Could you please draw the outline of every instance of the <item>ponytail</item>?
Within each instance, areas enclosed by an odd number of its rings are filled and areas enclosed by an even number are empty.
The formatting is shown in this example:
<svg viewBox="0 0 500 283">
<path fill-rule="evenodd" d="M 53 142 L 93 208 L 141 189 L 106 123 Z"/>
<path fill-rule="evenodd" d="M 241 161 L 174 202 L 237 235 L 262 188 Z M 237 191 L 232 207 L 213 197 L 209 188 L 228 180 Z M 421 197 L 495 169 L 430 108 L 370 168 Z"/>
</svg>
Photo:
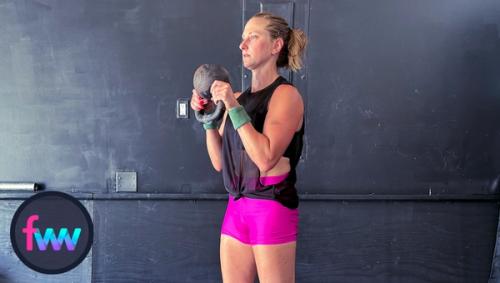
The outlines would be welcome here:
<svg viewBox="0 0 500 283">
<path fill-rule="evenodd" d="M 288 63 L 285 67 L 295 72 L 301 69 L 303 65 L 302 64 L 302 56 L 304 52 L 305 48 L 307 44 L 307 39 L 303 31 L 299 29 L 290 29 L 290 35 L 288 45 Z"/>
</svg>

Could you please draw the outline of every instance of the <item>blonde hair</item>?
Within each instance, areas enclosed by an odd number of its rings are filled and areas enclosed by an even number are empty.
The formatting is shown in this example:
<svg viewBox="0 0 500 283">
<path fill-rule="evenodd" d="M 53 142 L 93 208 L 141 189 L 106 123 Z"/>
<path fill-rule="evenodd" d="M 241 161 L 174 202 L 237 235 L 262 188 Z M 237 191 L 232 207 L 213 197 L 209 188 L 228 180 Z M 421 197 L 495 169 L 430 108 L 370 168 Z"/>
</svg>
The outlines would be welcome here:
<svg viewBox="0 0 500 283">
<path fill-rule="evenodd" d="M 299 29 L 291 29 L 288 24 L 283 18 L 267 12 L 262 12 L 253 16 L 252 18 L 263 18 L 269 21 L 265 29 L 269 32 L 272 39 L 282 38 L 284 42 L 284 46 L 281 50 L 277 60 L 277 67 L 284 67 L 295 72 L 302 68 L 302 60 L 301 58 L 307 44 L 307 38 L 304 32 Z"/>
</svg>

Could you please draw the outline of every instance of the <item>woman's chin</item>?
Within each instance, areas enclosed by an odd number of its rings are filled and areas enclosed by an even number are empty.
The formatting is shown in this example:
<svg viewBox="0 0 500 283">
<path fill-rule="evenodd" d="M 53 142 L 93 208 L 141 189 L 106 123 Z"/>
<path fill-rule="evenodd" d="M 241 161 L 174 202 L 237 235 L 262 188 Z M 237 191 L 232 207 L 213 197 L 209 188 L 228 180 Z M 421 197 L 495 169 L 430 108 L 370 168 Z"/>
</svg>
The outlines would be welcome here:
<svg viewBox="0 0 500 283">
<path fill-rule="evenodd" d="M 253 70 L 253 69 L 252 65 L 248 64 L 247 64 L 243 62 L 243 67 L 248 70 Z"/>
</svg>

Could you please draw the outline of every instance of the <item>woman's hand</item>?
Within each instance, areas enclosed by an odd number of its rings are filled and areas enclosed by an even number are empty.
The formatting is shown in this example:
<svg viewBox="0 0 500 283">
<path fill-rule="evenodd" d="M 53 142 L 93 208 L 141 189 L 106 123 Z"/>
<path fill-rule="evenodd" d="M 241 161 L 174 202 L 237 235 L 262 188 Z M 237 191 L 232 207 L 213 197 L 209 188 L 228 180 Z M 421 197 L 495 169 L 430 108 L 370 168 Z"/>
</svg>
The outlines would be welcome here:
<svg viewBox="0 0 500 283">
<path fill-rule="evenodd" d="M 223 81 L 221 81 L 215 80 L 212 84 L 210 90 L 210 91 L 212 95 L 212 100 L 216 103 L 219 101 L 223 101 L 227 110 L 228 110 L 235 107 L 239 105 L 238 101 L 237 101 L 230 84 Z"/>
<path fill-rule="evenodd" d="M 190 104 L 191 108 L 195 111 L 199 111 L 204 109 L 208 103 L 207 99 L 202 98 L 194 88 L 192 91 L 192 98 Z"/>
</svg>

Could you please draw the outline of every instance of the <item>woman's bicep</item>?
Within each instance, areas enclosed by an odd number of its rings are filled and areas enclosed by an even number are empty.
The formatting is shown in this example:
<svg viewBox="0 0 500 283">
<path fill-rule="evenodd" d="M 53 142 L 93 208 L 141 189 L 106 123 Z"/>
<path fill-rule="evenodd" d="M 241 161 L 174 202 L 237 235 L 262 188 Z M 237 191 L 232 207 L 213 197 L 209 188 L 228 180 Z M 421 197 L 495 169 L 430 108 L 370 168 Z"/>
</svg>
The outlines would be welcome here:
<svg viewBox="0 0 500 283">
<path fill-rule="evenodd" d="M 271 160 L 278 160 L 282 156 L 289 144 L 301 121 L 304 111 L 303 100 L 294 86 L 282 85 L 276 91 L 273 95 L 269 103 L 268 110 L 264 124 L 263 134 L 269 139 L 269 152 Z"/>
</svg>

